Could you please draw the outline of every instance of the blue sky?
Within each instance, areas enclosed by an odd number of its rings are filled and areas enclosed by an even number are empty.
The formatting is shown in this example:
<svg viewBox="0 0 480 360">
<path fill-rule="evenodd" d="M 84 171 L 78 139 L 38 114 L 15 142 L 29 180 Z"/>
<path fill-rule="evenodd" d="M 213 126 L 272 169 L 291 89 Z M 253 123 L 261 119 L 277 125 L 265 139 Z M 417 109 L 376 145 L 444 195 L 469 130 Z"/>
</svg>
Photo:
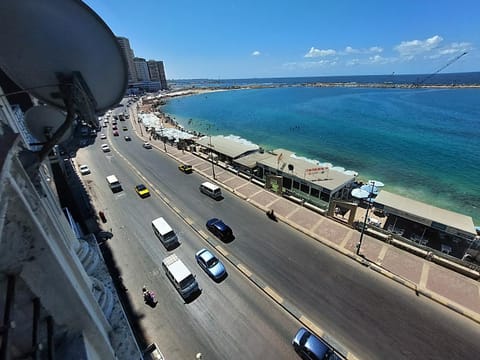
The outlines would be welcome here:
<svg viewBox="0 0 480 360">
<path fill-rule="evenodd" d="M 479 71 L 480 57 L 480 0 L 291 0 L 138 0 L 86 0 L 87 4 L 102 18 L 116 35 L 127 37 L 136 56 L 164 61 L 167 79 L 280 77 L 344 75 L 401 74 L 433 73 L 465 51 L 469 53 L 450 65 L 442 72 L 458 72 Z"/>
</svg>

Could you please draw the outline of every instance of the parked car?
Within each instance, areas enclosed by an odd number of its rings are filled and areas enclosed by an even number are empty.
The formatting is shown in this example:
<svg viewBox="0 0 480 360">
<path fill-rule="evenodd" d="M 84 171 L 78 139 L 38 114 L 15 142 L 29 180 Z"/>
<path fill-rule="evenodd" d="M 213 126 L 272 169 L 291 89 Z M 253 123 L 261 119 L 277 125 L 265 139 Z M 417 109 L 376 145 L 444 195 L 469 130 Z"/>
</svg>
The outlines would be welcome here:
<svg viewBox="0 0 480 360">
<path fill-rule="evenodd" d="M 118 127 L 115 125 L 113 125 L 112 128 L 112 130 L 118 130 Z"/>
<path fill-rule="evenodd" d="M 223 279 L 227 274 L 224 266 L 222 262 L 214 255 L 208 250 L 204 248 L 199 251 L 195 254 L 195 258 L 200 267 L 213 279 L 216 281 Z"/>
<path fill-rule="evenodd" d="M 144 148 L 147 149 L 152 149 L 152 145 L 148 142 L 145 142 L 143 145 Z"/>
<path fill-rule="evenodd" d="M 87 175 L 91 173 L 91 172 L 88 166 L 86 165 L 81 165 L 79 168 L 81 175 Z"/>
<path fill-rule="evenodd" d="M 222 220 L 215 218 L 211 218 L 213 219 L 208 220 L 206 224 L 207 229 L 220 239 L 223 241 L 233 240 L 233 233 L 230 227 L 223 222 Z"/>
<path fill-rule="evenodd" d="M 123 126 L 122 129 L 123 131 L 127 131 L 128 129 L 128 127 L 127 126 Z"/>
<path fill-rule="evenodd" d="M 100 136 L 101 141 L 102 140 L 105 140 L 106 139 L 106 135 L 102 133 Z"/>
<path fill-rule="evenodd" d="M 131 141 L 131 137 L 129 136 L 124 136 L 125 141 Z"/>
<path fill-rule="evenodd" d="M 341 360 L 342 358 L 323 340 L 317 337 L 310 332 L 306 329 L 302 327 L 298 331 L 295 336 L 292 342 L 294 349 L 303 359 L 314 360 Z"/>
<path fill-rule="evenodd" d="M 135 186 L 135 190 L 138 195 L 142 198 L 145 198 L 150 196 L 150 194 L 148 188 L 143 184 L 139 184 Z"/>
<path fill-rule="evenodd" d="M 183 172 L 189 174 L 187 173 L 192 173 L 193 170 L 191 165 L 186 164 L 182 164 L 178 166 L 179 170 Z"/>
<path fill-rule="evenodd" d="M 102 144 L 101 147 L 102 151 L 105 152 L 110 152 L 110 149 L 108 144 Z"/>
<path fill-rule="evenodd" d="M 119 132 L 118 131 L 114 131 L 113 134 L 115 136 L 119 136 Z"/>
</svg>

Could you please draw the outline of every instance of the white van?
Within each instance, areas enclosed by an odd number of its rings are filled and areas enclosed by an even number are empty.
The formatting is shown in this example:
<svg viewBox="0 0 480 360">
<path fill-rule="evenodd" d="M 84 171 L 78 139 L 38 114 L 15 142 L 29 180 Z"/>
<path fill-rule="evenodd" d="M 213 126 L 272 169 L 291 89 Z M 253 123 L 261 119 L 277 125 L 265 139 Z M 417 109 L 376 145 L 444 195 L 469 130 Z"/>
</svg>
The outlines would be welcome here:
<svg viewBox="0 0 480 360">
<path fill-rule="evenodd" d="M 121 184 L 115 175 L 108 175 L 106 179 L 108 184 L 110 188 L 113 193 L 119 192 L 123 190 Z"/>
<path fill-rule="evenodd" d="M 201 192 L 215 199 L 219 199 L 222 198 L 222 195 L 220 187 L 209 182 L 205 182 L 201 184 L 199 188 Z"/>
<path fill-rule="evenodd" d="M 180 243 L 178 239 L 177 236 L 173 230 L 163 217 L 160 217 L 152 221 L 152 227 L 153 231 L 165 247 L 168 249 Z"/>
<path fill-rule="evenodd" d="M 180 294 L 185 299 L 189 298 L 192 295 L 200 290 L 197 282 L 194 275 L 190 271 L 180 259 L 175 255 L 177 254 L 172 254 L 164 259 L 162 262 L 163 267 L 167 276 Z"/>
</svg>

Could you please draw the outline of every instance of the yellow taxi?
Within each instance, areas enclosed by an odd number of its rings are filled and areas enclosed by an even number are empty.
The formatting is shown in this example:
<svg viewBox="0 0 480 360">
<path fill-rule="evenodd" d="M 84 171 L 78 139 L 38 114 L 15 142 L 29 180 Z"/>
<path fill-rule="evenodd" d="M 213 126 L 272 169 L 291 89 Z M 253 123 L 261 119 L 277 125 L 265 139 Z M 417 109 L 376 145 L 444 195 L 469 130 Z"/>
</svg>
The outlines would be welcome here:
<svg viewBox="0 0 480 360">
<path fill-rule="evenodd" d="M 193 170 L 191 165 L 183 164 L 182 164 L 178 166 L 179 170 L 185 173 L 192 173 Z"/>
<path fill-rule="evenodd" d="M 135 188 L 136 193 L 142 198 L 145 198 L 150 196 L 150 193 L 147 187 L 143 184 L 138 184 L 140 185 L 136 185 Z"/>
</svg>

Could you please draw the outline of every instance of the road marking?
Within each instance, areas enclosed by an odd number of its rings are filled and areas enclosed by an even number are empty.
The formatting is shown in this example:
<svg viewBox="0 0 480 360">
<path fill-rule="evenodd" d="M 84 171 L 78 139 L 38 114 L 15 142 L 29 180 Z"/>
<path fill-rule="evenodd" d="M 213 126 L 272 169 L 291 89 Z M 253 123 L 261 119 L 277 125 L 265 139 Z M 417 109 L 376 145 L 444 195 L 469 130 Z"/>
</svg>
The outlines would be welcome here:
<svg viewBox="0 0 480 360">
<path fill-rule="evenodd" d="M 202 230 L 198 230 L 198 233 L 205 239 L 209 238 L 208 237 L 208 235 Z"/>
<path fill-rule="evenodd" d="M 214 248 L 219 252 L 225 257 L 227 257 L 229 255 L 228 251 L 224 249 L 221 245 L 218 245 Z"/>
<path fill-rule="evenodd" d="M 324 333 L 324 331 L 316 325 L 309 319 L 306 317 L 302 315 L 299 320 L 307 327 L 310 329 L 319 336 L 322 337 L 323 337 Z"/>
<path fill-rule="evenodd" d="M 282 304 L 283 302 L 283 298 L 276 292 L 268 286 L 264 288 L 264 291 L 275 300 L 278 304 Z"/>
<path fill-rule="evenodd" d="M 184 219 L 186 223 L 187 222 L 189 225 L 193 225 L 194 223 L 195 222 L 191 219 L 187 217 Z"/>
<path fill-rule="evenodd" d="M 180 211 L 177 207 L 173 206 L 172 205 L 172 209 L 177 213 L 180 213 Z"/>
<path fill-rule="evenodd" d="M 252 274 L 244 265 L 240 264 L 239 265 L 238 263 L 237 268 L 248 277 L 251 277 L 252 275 Z"/>
</svg>

